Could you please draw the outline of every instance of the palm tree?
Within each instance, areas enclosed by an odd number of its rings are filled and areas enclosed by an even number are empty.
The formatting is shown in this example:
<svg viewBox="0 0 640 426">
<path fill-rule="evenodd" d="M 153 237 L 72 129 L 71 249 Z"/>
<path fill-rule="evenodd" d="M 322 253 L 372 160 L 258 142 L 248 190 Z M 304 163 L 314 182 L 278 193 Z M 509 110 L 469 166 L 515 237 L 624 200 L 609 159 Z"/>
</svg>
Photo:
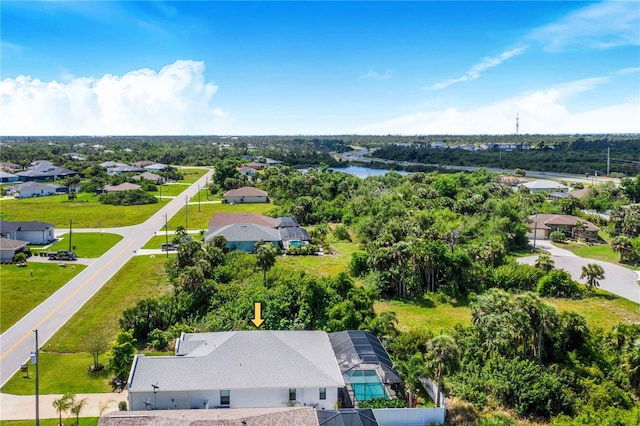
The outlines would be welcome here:
<svg viewBox="0 0 640 426">
<path fill-rule="evenodd" d="M 542 254 L 540 255 L 539 255 L 535 262 L 535 267 L 540 269 L 544 271 L 545 272 L 549 272 L 555 268 L 555 264 L 553 260 L 550 255 L 546 254 Z"/>
<path fill-rule="evenodd" d="M 628 255 L 633 252 L 633 246 L 631 241 L 628 237 L 620 235 L 614 238 L 611 243 L 611 248 L 614 253 L 620 253 L 620 262 L 623 262 Z"/>
<path fill-rule="evenodd" d="M 420 353 L 416 353 L 412 357 L 405 361 L 399 361 L 393 365 L 400 372 L 407 390 L 408 408 L 413 408 L 414 395 L 417 394 L 419 387 L 421 386 L 420 379 L 425 373 L 424 368 L 424 362 Z"/>
<path fill-rule="evenodd" d="M 79 420 L 80 412 L 82 411 L 83 407 L 87 405 L 87 399 L 85 398 L 78 400 L 75 399 L 75 394 L 72 400 L 71 399 L 70 410 L 71 414 L 75 416 L 76 418 L 76 426 L 80 425 L 79 424 Z"/>
<path fill-rule="evenodd" d="M 75 397 L 75 395 L 68 392 L 63 395 L 59 398 L 52 401 L 53 406 L 59 414 L 59 425 L 62 426 L 62 411 L 66 412 L 71 406 L 72 401 Z"/>
<path fill-rule="evenodd" d="M 457 344 L 451 336 L 447 335 L 442 335 L 432 338 L 427 344 L 427 351 L 425 355 L 425 366 L 428 371 L 437 378 L 437 399 L 436 404 L 440 407 L 442 379 L 444 375 L 454 371 L 458 367 L 459 363 L 460 352 Z"/>
<path fill-rule="evenodd" d="M 601 265 L 595 264 L 589 264 L 582 267 L 582 272 L 580 277 L 581 279 L 586 278 L 587 280 L 587 284 L 591 287 L 599 287 L 599 280 L 604 279 L 604 270 Z"/>
<path fill-rule="evenodd" d="M 586 223 L 578 220 L 575 224 L 572 230 L 572 235 L 575 239 L 576 238 L 583 235 L 584 232 L 587 228 Z"/>
<path fill-rule="evenodd" d="M 256 253 L 256 261 L 258 265 L 263 271 L 263 281 L 266 285 L 266 275 L 269 269 L 275 265 L 278 252 L 276 248 L 273 244 L 269 243 L 263 243 L 258 246 Z"/>
</svg>

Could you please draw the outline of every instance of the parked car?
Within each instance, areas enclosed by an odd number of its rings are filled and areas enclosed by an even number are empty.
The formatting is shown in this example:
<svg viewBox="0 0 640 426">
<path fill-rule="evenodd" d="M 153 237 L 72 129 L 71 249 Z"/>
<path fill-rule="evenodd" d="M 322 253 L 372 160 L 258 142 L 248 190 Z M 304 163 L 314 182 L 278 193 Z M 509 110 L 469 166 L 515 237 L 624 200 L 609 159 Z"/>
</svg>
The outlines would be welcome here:
<svg viewBox="0 0 640 426">
<path fill-rule="evenodd" d="M 169 243 L 167 244 L 162 244 L 161 249 L 163 251 L 172 251 L 177 249 L 177 247 L 175 244 Z"/>
<path fill-rule="evenodd" d="M 77 260 L 77 256 L 75 252 L 70 251 L 66 250 L 59 250 L 57 251 L 49 251 L 47 254 L 49 260 Z"/>
</svg>

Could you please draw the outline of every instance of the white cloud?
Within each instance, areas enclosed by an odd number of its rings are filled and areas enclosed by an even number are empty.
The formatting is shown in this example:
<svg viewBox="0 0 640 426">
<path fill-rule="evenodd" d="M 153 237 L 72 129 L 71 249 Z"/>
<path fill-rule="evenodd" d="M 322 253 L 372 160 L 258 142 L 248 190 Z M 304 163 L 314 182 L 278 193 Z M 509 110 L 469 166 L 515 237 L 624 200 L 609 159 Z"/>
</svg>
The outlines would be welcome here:
<svg viewBox="0 0 640 426">
<path fill-rule="evenodd" d="M 535 30 L 530 34 L 528 38 L 544 43 L 547 50 L 560 50 L 571 47 L 599 48 L 600 49 L 626 45 L 640 45 L 640 8 L 637 1 L 608 1 L 588 6 L 566 16 L 558 21 Z"/>
<path fill-rule="evenodd" d="M 509 59 L 515 56 L 522 54 L 527 48 L 527 46 L 520 47 L 505 51 L 499 55 L 494 57 L 486 57 L 482 59 L 482 61 L 472 66 L 466 74 L 458 78 L 447 80 L 433 84 L 425 89 L 429 90 L 438 90 L 443 89 L 451 85 L 456 83 L 475 80 L 480 77 L 481 73 L 489 69 L 497 66 Z"/>
<path fill-rule="evenodd" d="M 453 106 L 440 110 L 426 111 L 360 127 L 353 133 L 378 134 L 506 134 L 515 133 L 515 117 L 519 113 L 521 133 L 541 134 L 568 133 L 640 133 L 640 100 L 637 95 L 633 98 L 614 105 L 606 105 L 594 109 L 578 112 L 572 110 L 567 101 L 580 93 L 588 91 L 608 81 L 606 77 L 600 77 L 570 82 L 547 89 L 524 94 L 511 98 L 501 100 L 485 106 L 463 111 Z"/>
<path fill-rule="evenodd" d="M 362 76 L 362 78 L 369 79 L 384 80 L 391 79 L 392 77 L 392 72 L 391 70 L 387 70 L 382 74 L 381 74 L 377 72 L 371 71 Z"/>
<path fill-rule="evenodd" d="M 107 74 L 101 77 L 74 78 L 62 83 L 54 81 L 46 82 L 26 76 L 21 76 L 0 81 L 0 128 L 3 135 L 151 135 L 174 134 L 209 134 L 223 132 L 233 120 L 221 109 L 210 104 L 218 86 L 204 80 L 204 62 L 179 60 L 162 68 L 159 72 L 149 69 L 133 70 L 121 76 Z"/>
</svg>

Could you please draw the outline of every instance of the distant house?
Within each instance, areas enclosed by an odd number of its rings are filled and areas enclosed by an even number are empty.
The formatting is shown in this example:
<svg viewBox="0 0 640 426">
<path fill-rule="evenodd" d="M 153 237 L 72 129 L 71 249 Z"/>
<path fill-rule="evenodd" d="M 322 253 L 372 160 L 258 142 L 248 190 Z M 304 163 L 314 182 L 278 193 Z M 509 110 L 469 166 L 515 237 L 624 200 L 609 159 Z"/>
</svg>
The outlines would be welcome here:
<svg viewBox="0 0 640 426">
<path fill-rule="evenodd" d="M 145 170 L 152 171 L 162 171 L 166 169 L 167 169 L 168 166 L 164 164 L 160 163 L 156 163 L 144 167 Z"/>
<path fill-rule="evenodd" d="M 0 237 L 12 240 L 18 240 L 27 241 L 28 244 L 47 244 L 55 240 L 55 226 L 49 223 L 38 221 L 28 221 L 12 222 L 4 220 L 0 220 Z"/>
<path fill-rule="evenodd" d="M 577 198 L 583 198 L 587 196 L 589 194 L 590 188 L 581 188 L 583 189 L 579 189 L 571 191 L 568 193 Z"/>
<path fill-rule="evenodd" d="M 269 158 L 267 158 L 266 157 L 265 162 L 267 166 L 272 166 L 276 165 L 283 164 L 283 161 L 281 161 Z"/>
<path fill-rule="evenodd" d="M 310 242 L 311 238 L 306 230 L 300 227 L 295 218 L 287 217 L 273 218 L 252 213 L 218 213 L 213 216 L 209 222 L 208 231 L 205 235 L 205 241 L 210 242 L 216 235 L 222 235 L 228 240 L 227 248 L 251 252 L 255 251 L 255 243 L 260 240 L 267 241 L 286 249 L 291 244 Z"/>
<path fill-rule="evenodd" d="M 124 167 L 129 166 L 128 164 L 119 162 L 111 161 L 107 161 L 105 162 L 99 164 L 99 165 L 104 168 L 109 169 L 109 168 Z"/>
<path fill-rule="evenodd" d="M 253 187 L 242 187 L 242 188 L 231 190 L 226 192 L 223 196 L 227 202 L 231 204 L 252 203 L 269 203 L 268 193 L 257 188 Z"/>
<path fill-rule="evenodd" d="M 527 237 L 531 239 L 535 238 L 540 239 L 548 239 L 551 232 L 558 231 L 563 232 L 567 237 L 574 238 L 583 238 L 589 241 L 599 241 L 598 233 L 599 228 L 589 221 L 570 215 L 539 214 L 528 216 L 527 223 L 528 230 Z M 583 225 L 576 228 L 578 221 Z"/>
<path fill-rule="evenodd" d="M 14 258 L 16 254 L 25 250 L 28 243 L 28 241 L 14 240 L 12 239 L 0 238 L 0 263 L 12 263 Z"/>
<path fill-rule="evenodd" d="M 322 331 L 268 331 L 241 331 L 182 334 L 175 344 L 175 356 L 145 356 L 141 354 L 135 356 L 128 380 L 128 404 L 130 410 L 146 410 L 151 403 L 157 410 L 176 409 L 201 409 L 214 408 L 281 407 L 286 404 L 314 406 L 318 409 L 330 409 L 339 404 L 338 391 L 344 388 L 345 383 L 328 335 Z"/>
<path fill-rule="evenodd" d="M 536 180 L 528 182 L 522 184 L 522 186 L 528 189 L 530 193 L 545 192 L 549 191 L 554 192 L 567 192 L 569 188 L 567 186 L 554 181 L 546 180 Z"/>
<path fill-rule="evenodd" d="M 99 189 L 99 193 L 107 193 L 120 192 L 132 190 L 138 190 L 142 188 L 140 185 L 135 184 L 127 182 L 121 183 L 123 184 L 112 186 L 113 185 L 108 185 L 103 187 Z"/>
<path fill-rule="evenodd" d="M 231 250 L 238 250 L 247 252 L 251 252 L 255 251 L 255 246 L 258 241 L 262 241 L 271 243 L 277 247 L 281 239 L 280 234 L 275 228 L 248 223 L 242 224 L 234 224 L 225 226 L 217 229 L 206 235 L 205 241 L 209 242 L 218 235 L 224 236 L 227 241 L 227 248 Z"/>
<path fill-rule="evenodd" d="M 250 177 L 254 177 L 257 173 L 258 171 L 255 169 L 247 166 L 243 166 L 238 169 L 238 171 L 241 175 L 245 175 Z"/>
<path fill-rule="evenodd" d="M 145 160 L 140 160 L 142 161 L 138 161 L 132 164 L 133 166 L 143 168 L 157 163 L 153 162 L 155 161 Z"/>
<path fill-rule="evenodd" d="M 252 168 L 253 169 L 257 170 L 261 170 L 265 168 L 267 166 L 263 163 L 254 162 L 251 162 L 243 164 L 243 166 Z"/>
<path fill-rule="evenodd" d="M 16 174 L 21 181 L 50 181 L 64 178 L 70 176 L 74 176 L 79 174 L 78 172 L 71 170 L 62 168 L 54 165 L 50 162 L 45 160 L 40 160 L 32 162 L 27 170 L 18 172 Z"/>
<path fill-rule="evenodd" d="M 146 170 L 144 168 L 136 167 L 128 165 L 121 165 L 119 166 L 107 168 L 107 174 L 110 175 L 119 175 L 123 173 L 138 173 L 143 172 Z"/>
<path fill-rule="evenodd" d="M 3 171 L 9 173 L 13 173 L 17 172 L 21 170 L 21 166 L 17 164 L 8 162 L 0 162 L 0 171 Z"/>
<path fill-rule="evenodd" d="M 62 185 L 47 184 L 43 184 L 36 182 L 25 182 L 5 188 L 5 193 L 16 198 L 30 198 L 35 197 L 57 195 L 63 187 Z"/>
<path fill-rule="evenodd" d="M 4 171 L 0 171 L 0 183 L 11 183 L 19 181 L 19 177 L 18 176 Z"/>
<path fill-rule="evenodd" d="M 133 176 L 132 179 L 139 180 L 143 179 L 148 180 L 155 183 L 155 184 L 160 185 L 164 183 L 165 179 L 161 176 L 157 174 L 149 172 L 144 172 L 144 173 L 137 175 Z"/>
</svg>

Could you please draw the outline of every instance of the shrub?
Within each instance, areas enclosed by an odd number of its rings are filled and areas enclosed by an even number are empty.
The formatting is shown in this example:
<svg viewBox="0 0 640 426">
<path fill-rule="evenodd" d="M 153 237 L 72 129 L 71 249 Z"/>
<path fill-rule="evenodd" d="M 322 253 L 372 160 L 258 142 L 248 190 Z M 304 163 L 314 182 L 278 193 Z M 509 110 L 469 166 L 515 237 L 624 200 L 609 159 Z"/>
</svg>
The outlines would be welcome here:
<svg viewBox="0 0 640 426">
<path fill-rule="evenodd" d="M 406 408 L 406 402 L 402 399 L 390 399 L 382 397 L 383 398 L 377 398 L 364 401 L 358 401 L 358 408 Z"/>
<path fill-rule="evenodd" d="M 547 296 L 569 298 L 578 298 L 583 294 L 577 282 L 572 279 L 570 274 L 562 269 L 550 271 L 538 281 L 536 292 L 541 296 Z"/>
<path fill-rule="evenodd" d="M 522 177 L 526 176 L 526 171 L 523 169 L 519 168 L 514 170 L 514 175 L 518 176 L 522 176 Z"/>
<path fill-rule="evenodd" d="M 141 190 L 129 190 L 126 191 L 104 194 L 100 196 L 100 202 L 104 204 L 119 205 L 125 206 L 130 205 L 140 205 L 157 203 L 158 201 L 156 197 Z"/>
<path fill-rule="evenodd" d="M 554 231 L 550 233 L 549 238 L 552 242 L 559 243 L 565 242 L 566 241 L 566 237 L 564 233 L 560 231 Z"/>
<path fill-rule="evenodd" d="M 121 401 L 118 403 L 118 407 L 119 411 L 127 411 L 127 402 L 125 401 Z"/>
<path fill-rule="evenodd" d="M 352 241 L 350 235 L 346 226 L 342 225 L 338 225 L 333 231 L 333 235 L 337 240 L 342 241 Z"/>
</svg>

